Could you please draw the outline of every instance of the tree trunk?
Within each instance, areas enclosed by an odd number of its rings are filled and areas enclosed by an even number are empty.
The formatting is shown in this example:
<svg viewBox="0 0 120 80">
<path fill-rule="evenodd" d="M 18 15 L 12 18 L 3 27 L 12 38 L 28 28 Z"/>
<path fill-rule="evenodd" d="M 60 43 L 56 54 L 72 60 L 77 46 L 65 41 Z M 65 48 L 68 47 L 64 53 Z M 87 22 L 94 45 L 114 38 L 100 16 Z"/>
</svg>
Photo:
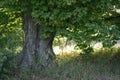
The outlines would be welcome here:
<svg viewBox="0 0 120 80">
<path fill-rule="evenodd" d="M 44 39 L 40 38 L 41 37 L 40 30 L 43 27 L 34 24 L 33 20 L 31 16 L 32 15 L 30 15 L 26 13 L 24 13 L 23 16 L 23 27 L 25 34 L 25 40 L 22 53 L 21 55 L 19 65 L 20 63 L 21 68 L 34 69 L 41 69 L 50 67 L 54 67 L 56 64 L 55 55 L 52 48 L 52 44 L 54 39 L 54 35 L 56 34 L 51 34 L 48 38 Z"/>
</svg>

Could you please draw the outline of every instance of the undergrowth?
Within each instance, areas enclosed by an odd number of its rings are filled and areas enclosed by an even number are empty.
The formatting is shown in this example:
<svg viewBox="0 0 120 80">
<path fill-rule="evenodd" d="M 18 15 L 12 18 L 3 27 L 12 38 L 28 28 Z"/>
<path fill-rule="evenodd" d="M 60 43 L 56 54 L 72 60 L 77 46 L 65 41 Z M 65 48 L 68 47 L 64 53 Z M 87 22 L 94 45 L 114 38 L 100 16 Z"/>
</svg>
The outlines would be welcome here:
<svg viewBox="0 0 120 80">
<path fill-rule="evenodd" d="M 88 56 L 86 55 L 82 55 L 75 52 L 69 53 L 67 53 L 56 55 L 59 66 L 53 69 L 48 69 L 44 71 L 38 73 L 28 72 L 24 73 L 20 73 L 19 76 L 13 76 L 8 79 L 9 80 L 120 80 L 120 63 L 119 65 L 120 59 L 120 49 L 116 49 L 112 48 L 110 49 L 106 48 L 108 49 L 102 49 L 93 53 L 90 56 L 89 54 L 89 58 L 85 56 Z"/>
<path fill-rule="evenodd" d="M 15 64 L 15 58 L 16 54 L 15 54 L 11 51 L 4 50 L 0 50 L 0 80 L 10 79 L 9 78 L 10 76 L 14 74 Z"/>
</svg>

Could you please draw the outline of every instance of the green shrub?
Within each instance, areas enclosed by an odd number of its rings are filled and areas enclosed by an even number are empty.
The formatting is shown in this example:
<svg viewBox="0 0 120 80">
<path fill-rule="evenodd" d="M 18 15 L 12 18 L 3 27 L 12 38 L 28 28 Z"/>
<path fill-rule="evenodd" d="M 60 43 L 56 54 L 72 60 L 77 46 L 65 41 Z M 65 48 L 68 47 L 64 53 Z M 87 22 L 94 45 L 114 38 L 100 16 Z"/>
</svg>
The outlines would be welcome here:
<svg viewBox="0 0 120 80">
<path fill-rule="evenodd" d="M 4 50 L 0 50 L 0 79 L 8 78 L 10 75 L 15 74 L 13 73 L 15 66 L 15 54 L 12 52 Z"/>
</svg>

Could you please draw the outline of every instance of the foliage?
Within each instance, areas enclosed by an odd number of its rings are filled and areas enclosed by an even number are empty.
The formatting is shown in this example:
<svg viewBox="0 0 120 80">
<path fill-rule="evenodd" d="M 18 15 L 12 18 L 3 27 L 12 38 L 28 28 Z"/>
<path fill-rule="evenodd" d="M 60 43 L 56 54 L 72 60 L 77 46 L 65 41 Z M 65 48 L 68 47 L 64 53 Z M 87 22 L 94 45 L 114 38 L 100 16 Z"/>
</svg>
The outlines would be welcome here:
<svg viewBox="0 0 120 80">
<path fill-rule="evenodd" d="M 15 65 L 15 54 L 12 53 L 12 52 L 5 50 L 0 50 L 0 79 L 9 78 L 9 76 L 14 74 L 14 70 L 16 66 Z"/>
<path fill-rule="evenodd" d="M 21 17 L 18 16 L 20 15 L 15 15 L 15 12 L 12 12 L 7 9 L 0 8 L 0 15 L 1 13 L 0 18 L 0 79 L 7 78 L 8 78 L 9 75 L 14 74 L 15 62 L 15 57 L 17 54 L 17 53 L 21 51 L 23 42 L 23 32 L 21 28 L 22 24 L 21 21 Z"/>
<path fill-rule="evenodd" d="M 34 0 L 32 4 L 38 3 L 36 7 L 35 5 L 32 10 L 32 15 L 34 18 L 36 23 L 42 25 L 44 30 L 42 30 L 43 34 L 52 32 L 56 31 L 58 36 L 59 35 L 65 36 L 77 42 L 78 46 L 83 49 L 84 48 L 88 47 L 90 45 L 91 41 L 102 41 L 104 46 L 110 47 L 111 45 L 115 44 L 116 40 L 119 36 L 119 25 L 116 25 L 116 23 L 112 23 L 109 19 L 111 17 L 108 13 L 112 15 L 112 16 L 116 15 L 120 15 L 114 12 L 112 12 L 111 6 L 115 5 L 118 7 L 120 6 L 115 1 L 105 0 L 107 1 L 102 0 L 97 2 L 95 1 L 90 0 L 86 1 L 67 0 L 67 1 L 62 0 L 54 1 L 40 1 Z M 106 17 L 108 18 L 107 20 Z M 113 3 L 114 1 L 114 5 Z M 42 7 L 39 7 L 40 6 Z M 95 6 L 97 7 L 94 7 Z"/>
<path fill-rule="evenodd" d="M 119 29 L 120 24 L 118 20 L 120 19 L 119 16 L 120 14 L 117 14 L 113 9 L 114 5 L 116 8 L 120 8 L 120 1 L 118 0 L 0 0 L 0 46 L 1 50 L 16 52 L 16 48 L 22 46 L 23 38 L 23 33 L 21 29 L 22 24 L 22 20 L 21 18 L 23 13 L 29 13 L 32 17 L 36 25 L 39 25 L 43 28 L 40 28 L 40 33 L 44 38 L 48 37 L 51 33 L 58 35 L 66 36 L 67 38 L 71 40 L 71 39 L 75 41 L 80 48 L 86 53 L 88 53 L 92 51 L 91 47 L 90 45 L 92 41 L 98 41 L 103 42 L 103 45 L 109 47 L 115 43 L 118 38 L 120 34 L 120 27 Z M 3 64 L 6 59 L 5 60 L 3 56 L 0 60 L 2 64 Z M 1 55 L 3 55 L 7 53 L 5 52 L 0 51 Z M 9 55 L 4 55 L 7 56 Z"/>
<path fill-rule="evenodd" d="M 13 12 L 13 11 L 22 13 L 27 12 L 31 14 L 33 18 L 35 23 L 42 26 L 43 27 L 39 29 L 42 30 L 39 32 L 42 32 L 42 36 L 46 38 L 47 37 L 53 32 L 56 32 L 56 35 L 62 35 L 67 37 L 77 42 L 79 47 L 81 48 L 85 48 L 85 47 L 90 45 L 90 42 L 94 40 L 97 41 L 103 41 L 104 46 L 110 46 L 115 43 L 116 38 L 118 38 L 120 33 L 119 32 L 118 26 L 115 22 L 113 23 L 108 19 L 112 17 L 110 16 L 118 15 L 118 14 L 114 12 L 112 7 L 115 6 L 118 8 L 119 8 L 119 1 L 115 0 L 103 0 L 99 1 L 89 0 L 82 1 L 72 0 L 51 0 L 53 1 L 44 0 L 38 1 L 40 0 L 33 0 L 29 1 L 25 0 L 19 1 L 21 0 L 13 0 L 15 1 L 9 0 L 4 0 L 6 1 L 1 1 L 4 6 L 1 6 L 7 8 Z M 9 8 L 8 6 L 9 4 Z"/>
</svg>

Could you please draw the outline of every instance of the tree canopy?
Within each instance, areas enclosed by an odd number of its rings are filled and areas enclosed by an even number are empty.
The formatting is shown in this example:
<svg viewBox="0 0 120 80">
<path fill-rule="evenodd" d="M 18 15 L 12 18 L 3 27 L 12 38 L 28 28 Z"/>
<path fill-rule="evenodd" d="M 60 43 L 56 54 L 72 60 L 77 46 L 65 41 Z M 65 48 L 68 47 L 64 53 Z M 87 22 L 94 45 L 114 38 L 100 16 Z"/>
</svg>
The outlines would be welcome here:
<svg viewBox="0 0 120 80">
<path fill-rule="evenodd" d="M 2 8 L 7 9 L 11 12 L 19 13 L 26 12 L 28 11 L 30 15 L 32 15 L 33 18 L 35 23 L 38 24 L 39 24 L 44 27 L 42 31 L 43 33 L 43 37 L 48 37 L 50 32 L 58 31 L 56 32 L 59 34 L 67 36 L 72 37 L 72 39 L 77 39 L 76 41 L 80 40 L 79 41 L 79 43 L 82 43 L 86 41 L 88 42 L 92 40 L 105 41 L 106 44 L 109 41 L 113 41 L 111 40 L 115 39 L 116 35 L 119 32 L 117 28 L 118 28 L 118 24 L 116 27 L 116 24 L 110 22 L 111 17 L 118 15 L 115 11 L 113 11 L 114 8 L 112 7 L 116 6 L 118 9 L 120 6 L 119 4 L 120 2 L 119 0 L 102 0 L 98 1 L 94 0 L 84 0 L 86 1 L 80 0 L 49 0 L 51 1 L 45 0 L 29 0 L 31 1 L 25 0 L 21 0 L 23 1 L 17 0 L 5 0 L 0 2 L 3 4 Z M 8 17 L 3 14 L 0 15 L 6 16 L 4 18 L 5 20 L 9 20 L 5 18 L 7 18 Z M 120 17 L 115 17 L 116 19 Z M 18 15 L 17 13 L 16 15 Z"/>
<path fill-rule="evenodd" d="M 35 54 L 35 50 L 36 52 L 43 56 L 41 53 L 42 50 L 38 50 L 34 48 L 41 46 L 42 45 L 39 49 L 41 48 L 46 49 L 46 46 L 42 44 L 47 42 L 48 44 L 52 44 L 53 39 L 51 39 L 51 34 L 55 34 L 52 36 L 54 39 L 54 35 L 59 35 L 65 36 L 69 39 L 71 39 L 77 42 L 77 45 L 85 51 L 88 50 L 89 53 L 92 50 L 90 45 L 92 41 L 98 41 L 103 42 L 103 45 L 108 47 L 113 45 L 119 37 L 120 35 L 120 27 L 119 29 L 120 24 L 119 19 L 120 21 L 120 14 L 115 11 L 120 8 L 120 1 L 118 0 L 1 0 L 0 3 L 0 33 L 4 33 L 4 31 L 8 31 L 4 34 L 0 34 L 0 36 L 2 36 L 0 40 L 0 44 L 4 45 L 2 42 L 6 33 L 10 33 L 12 30 L 16 33 L 12 33 L 17 35 L 17 31 L 18 31 L 16 27 L 21 26 L 25 26 L 23 27 L 27 29 L 25 31 L 24 29 L 25 35 L 25 47 L 23 47 L 23 52 L 27 54 L 30 54 L 26 51 L 31 51 L 30 56 L 27 56 L 25 60 L 27 61 L 25 62 L 32 62 L 32 60 L 28 60 L 26 59 L 31 59 L 32 55 Z M 42 64 L 42 62 L 46 63 L 49 58 L 51 55 L 45 56 L 46 60 L 39 56 Z M 50 53 L 52 52 L 51 45 L 46 52 L 43 51 L 44 55 L 45 53 Z M 14 37 L 12 35 L 12 34 L 6 39 Z M 26 48 L 27 46 L 30 50 L 25 50 Z M 41 65 L 43 66 L 48 64 L 43 64 Z M 42 41 L 39 45 L 38 41 L 39 42 Z M 36 30 L 36 27 L 40 27 L 38 28 Z M 27 43 L 32 43 L 28 45 Z M 35 40 L 33 39 L 31 38 L 35 38 Z M 33 29 L 34 31 L 31 30 Z M 43 40 L 39 40 L 40 39 L 41 39 Z"/>
</svg>

